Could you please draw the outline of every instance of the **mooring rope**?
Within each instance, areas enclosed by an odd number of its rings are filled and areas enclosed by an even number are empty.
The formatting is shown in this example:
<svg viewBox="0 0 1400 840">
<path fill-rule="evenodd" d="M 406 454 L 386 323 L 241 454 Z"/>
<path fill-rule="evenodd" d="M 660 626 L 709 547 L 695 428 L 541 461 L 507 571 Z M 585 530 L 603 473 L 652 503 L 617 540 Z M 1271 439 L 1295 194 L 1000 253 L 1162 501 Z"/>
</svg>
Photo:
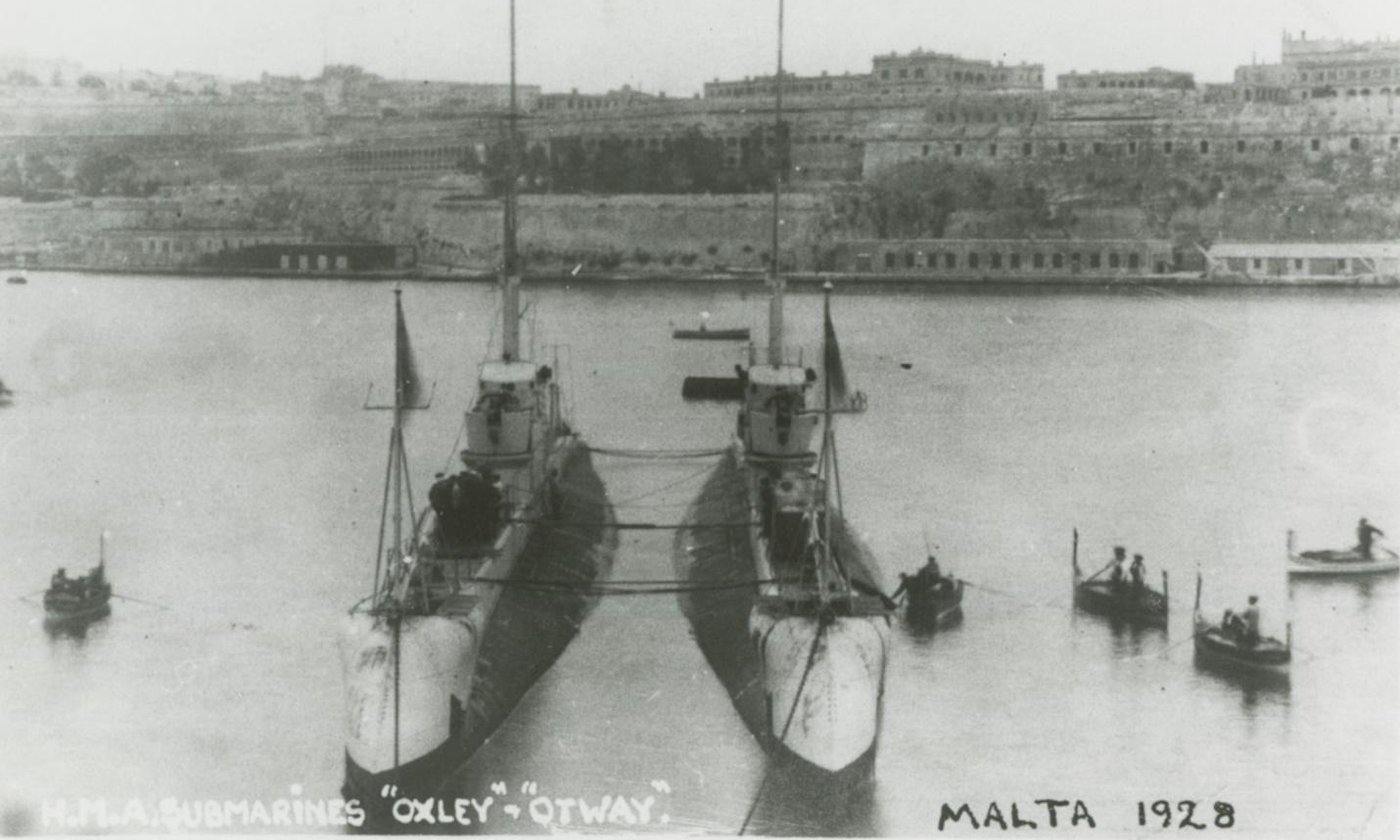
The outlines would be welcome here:
<svg viewBox="0 0 1400 840">
<path fill-rule="evenodd" d="M 619 501 L 614 503 L 615 507 L 628 505 L 639 500 L 651 497 L 706 475 L 712 470 L 709 465 L 675 480 Z"/>
<path fill-rule="evenodd" d="M 668 460 L 719 457 L 729 452 L 729 448 L 696 450 L 667 450 L 663 449 L 653 450 L 628 449 L 613 447 L 596 447 L 584 445 L 584 449 L 591 453 L 620 458 L 632 458 L 646 460 Z"/>
<path fill-rule="evenodd" d="M 698 530 L 755 527 L 757 523 L 746 521 L 711 523 L 658 523 L 601 521 L 587 522 L 569 521 L 567 526 L 606 528 L 620 530 Z M 546 519 L 511 519 L 509 523 L 526 524 L 556 523 Z"/>
<path fill-rule="evenodd" d="M 567 592 L 599 596 L 674 594 L 705 591 L 717 591 L 747 589 L 761 585 L 779 583 L 777 579 L 758 579 L 709 584 L 698 584 L 680 580 L 661 580 L 601 581 L 541 580 L 475 577 L 467 582 L 497 585 L 512 588 L 540 591 Z"/>
</svg>

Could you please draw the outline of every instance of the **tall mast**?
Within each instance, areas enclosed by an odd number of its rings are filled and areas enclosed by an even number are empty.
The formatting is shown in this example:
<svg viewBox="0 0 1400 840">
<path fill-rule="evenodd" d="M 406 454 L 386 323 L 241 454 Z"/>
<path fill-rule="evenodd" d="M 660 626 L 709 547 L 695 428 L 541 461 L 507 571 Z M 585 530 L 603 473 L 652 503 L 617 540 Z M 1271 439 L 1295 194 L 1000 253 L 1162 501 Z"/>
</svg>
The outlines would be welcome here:
<svg viewBox="0 0 1400 840">
<path fill-rule="evenodd" d="M 403 338 L 402 323 L 401 288 L 395 287 L 395 379 L 390 461 L 392 488 L 392 548 L 390 562 L 396 561 L 402 542 L 402 473 L 404 457 L 403 449 L 402 420 L 406 402 L 406 362 L 404 349 L 401 345 Z"/>
<path fill-rule="evenodd" d="M 507 180 L 504 210 L 503 262 L 501 283 L 502 293 L 502 358 L 508 361 L 518 359 L 520 354 L 519 315 L 519 294 L 520 276 L 516 243 L 517 198 L 516 193 L 517 165 L 517 119 L 515 1 L 510 1 L 510 55 Z"/>
<path fill-rule="evenodd" d="M 778 5 L 777 50 L 777 74 L 775 86 L 775 123 L 773 177 L 773 203 L 770 260 L 768 283 L 770 292 L 769 321 L 769 364 L 776 366 L 783 364 L 783 305 L 784 281 L 779 272 L 779 242 L 781 185 L 785 170 L 782 142 L 783 41 L 784 1 L 779 0 Z"/>
</svg>

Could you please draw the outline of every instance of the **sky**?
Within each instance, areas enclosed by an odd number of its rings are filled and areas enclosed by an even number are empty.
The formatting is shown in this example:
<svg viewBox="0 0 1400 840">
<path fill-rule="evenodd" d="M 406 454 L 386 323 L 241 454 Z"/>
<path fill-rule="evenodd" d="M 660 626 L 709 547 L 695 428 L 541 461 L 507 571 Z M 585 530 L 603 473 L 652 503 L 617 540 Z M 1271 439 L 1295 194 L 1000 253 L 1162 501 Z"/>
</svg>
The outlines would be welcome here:
<svg viewBox="0 0 1400 840">
<path fill-rule="evenodd" d="M 1306 32 L 1308 38 L 1400 39 L 1400 2 L 1393 0 L 786 0 L 785 68 L 799 74 L 869 72 L 872 55 L 920 48 L 972 58 L 1045 64 L 1047 88 L 1061 71 L 1144 69 L 1155 65 L 1194 72 L 1198 82 L 1228 81 L 1239 64 L 1278 62 L 1282 31 Z M 502 82 L 508 75 L 508 0 L 0 0 L 0 54 L 72 59 L 90 70 L 202 71 L 239 79 L 255 79 L 263 72 L 314 77 L 325 63 L 350 63 L 390 78 Z M 774 72 L 777 0 L 517 0 L 519 80 L 552 91 L 600 92 L 624 85 L 677 97 L 698 93 L 706 80 Z"/>
</svg>

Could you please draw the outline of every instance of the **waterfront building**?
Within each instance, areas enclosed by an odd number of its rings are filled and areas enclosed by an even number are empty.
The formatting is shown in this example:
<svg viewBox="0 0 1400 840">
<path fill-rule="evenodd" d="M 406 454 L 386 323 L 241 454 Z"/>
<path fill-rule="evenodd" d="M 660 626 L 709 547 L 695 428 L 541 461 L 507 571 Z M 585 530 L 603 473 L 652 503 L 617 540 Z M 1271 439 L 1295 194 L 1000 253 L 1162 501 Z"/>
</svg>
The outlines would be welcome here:
<svg viewBox="0 0 1400 840">
<path fill-rule="evenodd" d="M 898 276 L 977 280 L 1042 280 L 1099 278 L 1108 279 L 1176 272 L 1179 262 L 1170 241 L 1151 239 L 1084 239 L 1062 240 L 1024 239 L 922 239 L 914 240 L 850 240 L 836 243 L 825 267 L 841 272 Z"/>
<path fill-rule="evenodd" d="M 1282 281 L 1307 282 L 1400 283 L 1400 242 L 1363 243 L 1271 242 L 1254 243 L 1236 242 L 1217 242 L 1207 250 L 1207 276 L 1216 279 L 1242 279 L 1275 282 Z"/>
<path fill-rule="evenodd" d="M 120 268 L 176 268 L 207 264 L 222 255 L 259 245 L 303 243 L 307 237 L 293 231 L 206 227 L 183 228 L 112 228 L 98 232 L 86 243 L 87 261 L 92 265 Z"/>
</svg>

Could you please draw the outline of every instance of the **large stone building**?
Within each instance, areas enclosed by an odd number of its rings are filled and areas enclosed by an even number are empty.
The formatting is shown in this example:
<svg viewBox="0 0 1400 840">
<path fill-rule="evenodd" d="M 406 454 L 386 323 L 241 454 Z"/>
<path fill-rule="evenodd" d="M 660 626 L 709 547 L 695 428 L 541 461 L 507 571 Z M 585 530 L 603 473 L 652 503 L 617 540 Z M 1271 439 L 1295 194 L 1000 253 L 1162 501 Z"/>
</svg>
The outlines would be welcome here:
<svg viewBox="0 0 1400 840">
<path fill-rule="evenodd" d="M 1334 39 L 1308 40 L 1305 31 L 1295 38 L 1285 31 L 1282 42 L 1281 64 L 1253 64 L 1236 68 L 1235 85 L 1244 88 L 1286 89 L 1290 99 L 1345 97 L 1394 96 L 1400 89 L 1400 42 L 1381 39 L 1364 42 L 1356 42 Z"/>
<path fill-rule="evenodd" d="M 1057 76 L 1057 91 L 1171 89 L 1190 90 L 1195 88 L 1194 75 L 1188 72 L 1171 70 L 1159 66 L 1140 71 L 1092 71 L 1082 74 L 1075 71 Z"/>
<path fill-rule="evenodd" d="M 602 94 L 580 94 L 576 87 L 568 93 L 558 93 L 542 94 L 535 99 L 535 109 L 545 113 L 579 111 L 614 111 L 620 109 L 629 109 L 653 104 L 657 99 L 665 99 L 665 94 L 655 95 L 632 89 L 629 85 L 624 85 L 619 89 Z"/>
<path fill-rule="evenodd" d="M 783 96 L 789 98 L 859 96 L 867 93 L 872 85 L 872 77 L 868 74 L 844 74 L 833 76 L 824 72 L 818 76 L 797 76 L 791 73 L 783 73 Z M 774 98 L 777 90 L 777 75 L 768 75 L 729 81 L 714 80 L 704 84 L 704 98 L 708 100 L 729 100 L 745 98 Z"/>
<path fill-rule="evenodd" d="M 883 92 L 898 92 L 939 93 L 956 90 L 1043 90 L 1044 65 L 1022 63 L 1009 66 L 999 62 L 971 59 L 919 49 L 907 54 L 894 53 L 874 57 L 872 75 L 876 87 Z"/>
<path fill-rule="evenodd" d="M 1236 109 L 1217 114 L 1199 106 L 1183 117 L 1169 114 L 1131 119 L 1090 117 L 1068 109 L 1051 109 L 1047 118 L 1030 121 L 1015 121 L 1012 110 L 993 112 L 981 123 L 952 123 L 938 120 L 932 111 L 923 120 L 883 126 L 862 135 L 864 178 L 902 163 L 915 160 L 1005 166 L 1074 160 L 1135 161 L 1148 164 L 1193 168 L 1205 163 L 1268 163 L 1276 166 L 1319 160 L 1330 155 L 1386 159 L 1400 157 L 1400 115 L 1388 110 L 1326 117 L 1302 105 L 1247 115 Z"/>
<path fill-rule="evenodd" d="M 1015 65 L 961 57 L 919 49 L 906 54 L 892 53 L 873 57 L 871 73 L 809 76 L 783 75 L 783 97 L 806 98 L 842 98 L 918 97 L 960 92 L 993 91 L 1038 91 L 1043 89 L 1044 65 L 1022 63 Z M 714 80 L 703 85 L 706 100 L 773 99 L 777 88 L 776 74 L 729 81 Z"/>
</svg>

